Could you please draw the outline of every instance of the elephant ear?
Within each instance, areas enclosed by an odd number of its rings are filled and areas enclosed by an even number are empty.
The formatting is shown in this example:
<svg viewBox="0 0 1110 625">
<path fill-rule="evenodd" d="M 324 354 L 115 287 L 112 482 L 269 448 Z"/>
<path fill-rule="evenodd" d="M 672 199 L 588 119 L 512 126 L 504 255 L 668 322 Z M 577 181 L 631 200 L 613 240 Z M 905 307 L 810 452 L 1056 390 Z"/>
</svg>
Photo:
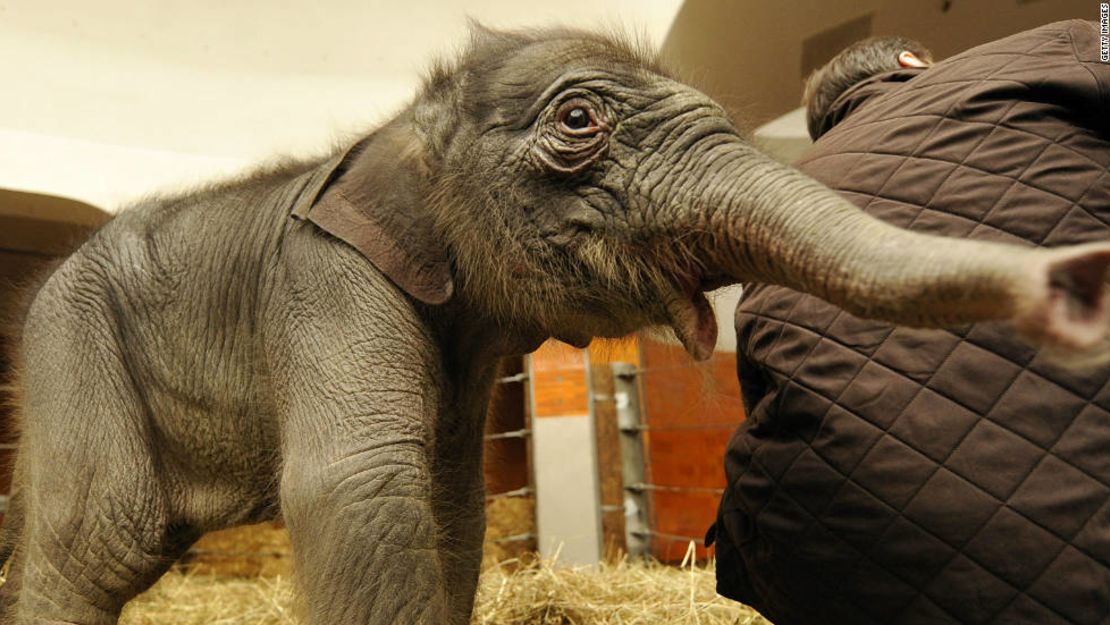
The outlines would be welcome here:
<svg viewBox="0 0 1110 625">
<path fill-rule="evenodd" d="M 408 119 L 395 120 L 353 146 L 330 169 L 318 190 L 309 192 L 293 212 L 294 217 L 307 220 L 356 249 L 393 282 L 411 296 L 428 304 L 442 304 L 450 298 L 454 288 L 448 255 L 434 228 L 434 220 L 428 205 L 429 171 L 424 158 L 424 149 Z"/>
</svg>

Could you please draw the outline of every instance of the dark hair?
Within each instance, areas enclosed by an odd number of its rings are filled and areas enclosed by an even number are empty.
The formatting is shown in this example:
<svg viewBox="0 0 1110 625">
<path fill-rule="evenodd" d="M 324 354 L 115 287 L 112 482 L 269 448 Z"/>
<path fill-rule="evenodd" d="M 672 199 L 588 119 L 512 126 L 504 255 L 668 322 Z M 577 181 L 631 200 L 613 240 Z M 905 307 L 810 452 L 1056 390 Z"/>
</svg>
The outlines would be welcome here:
<svg viewBox="0 0 1110 625">
<path fill-rule="evenodd" d="M 922 43 L 903 37 L 872 37 L 855 43 L 841 51 L 827 63 L 810 74 L 806 82 L 802 102 L 806 109 L 807 128 L 811 138 L 815 140 L 822 134 L 819 125 L 833 102 L 849 88 L 861 81 L 878 74 L 899 69 L 898 55 L 903 51 L 909 51 L 925 62 L 932 62 L 932 54 Z"/>
</svg>

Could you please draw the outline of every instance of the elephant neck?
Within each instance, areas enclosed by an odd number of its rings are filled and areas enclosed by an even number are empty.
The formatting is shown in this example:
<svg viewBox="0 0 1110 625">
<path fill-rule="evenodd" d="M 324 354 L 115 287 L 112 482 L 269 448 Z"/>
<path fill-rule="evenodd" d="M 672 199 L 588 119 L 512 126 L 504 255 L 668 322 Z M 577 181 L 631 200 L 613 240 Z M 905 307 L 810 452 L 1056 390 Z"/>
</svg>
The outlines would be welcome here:
<svg viewBox="0 0 1110 625">
<path fill-rule="evenodd" d="M 453 299 L 446 304 L 437 306 L 422 306 L 425 319 L 440 347 L 446 364 L 454 368 L 464 363 L 475 366 L 479 363 L 497 363 L 501 358 L 526 354 L 535 350 L 549 335 L 538 328 L 528 328 L 500 321 L 464 301 Z"/>
<path fill-rule="evenodd" d="M 439 411 L 435 437 L 437 468 L 449 472 L 459 470 L 455 465 L 462 450 L 481 449 L 484 424 L 502 358 L 526 353 L 536 348 L 544 337 L 533 338 L 501 328 L 495 323 L 486 321 L 461 304 L 449 302 L 443 305 L 425 307 L 426 319 L 433 338 L 439 346 L 442 384 Z"/>
</svg>

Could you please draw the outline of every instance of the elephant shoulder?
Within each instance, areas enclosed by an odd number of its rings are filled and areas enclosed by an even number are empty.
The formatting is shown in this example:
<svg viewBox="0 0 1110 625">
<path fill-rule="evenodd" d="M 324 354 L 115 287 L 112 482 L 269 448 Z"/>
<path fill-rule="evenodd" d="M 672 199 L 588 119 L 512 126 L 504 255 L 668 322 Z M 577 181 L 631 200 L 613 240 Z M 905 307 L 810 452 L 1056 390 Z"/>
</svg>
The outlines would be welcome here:
<svg viewBox="0 0 1110 625">
<path fill-rule="evenodd" d="M 401 346 L 407 351 L 427 352 L 433 343 L 429 329 L 417 308 L 416 303 L 352 247 L 305 222 L 292 222 L 281 248 L 274 278 L 276 294 L 271 312 L 281 317 L 278 325 L 313 328 L 338 340 L 354 343 L 363 340 Z"/>
</svg>

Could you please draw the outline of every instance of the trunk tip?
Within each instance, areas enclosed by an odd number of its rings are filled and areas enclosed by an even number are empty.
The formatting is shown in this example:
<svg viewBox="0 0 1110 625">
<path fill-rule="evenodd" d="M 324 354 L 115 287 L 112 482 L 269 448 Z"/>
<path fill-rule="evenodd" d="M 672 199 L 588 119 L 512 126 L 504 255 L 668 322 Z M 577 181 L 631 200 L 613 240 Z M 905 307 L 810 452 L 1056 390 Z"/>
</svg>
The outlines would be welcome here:
<svg viewBox="0 0 1110 625">
<path fill-rule="evenodd" d="M 1107 275 L 1110 270 L 1110 243 L 1094 243 L 1050 251 L 1041 260 L 1037 269 L 1040 288 L 1024 312 L 1019 313 L 1016 320 L 1018 330 L 1045 348 L 1046 354 L 1059 363 L 1081 366 L 1110 361 L 1110 291 L 1107 284 Z"/>
</svg>

